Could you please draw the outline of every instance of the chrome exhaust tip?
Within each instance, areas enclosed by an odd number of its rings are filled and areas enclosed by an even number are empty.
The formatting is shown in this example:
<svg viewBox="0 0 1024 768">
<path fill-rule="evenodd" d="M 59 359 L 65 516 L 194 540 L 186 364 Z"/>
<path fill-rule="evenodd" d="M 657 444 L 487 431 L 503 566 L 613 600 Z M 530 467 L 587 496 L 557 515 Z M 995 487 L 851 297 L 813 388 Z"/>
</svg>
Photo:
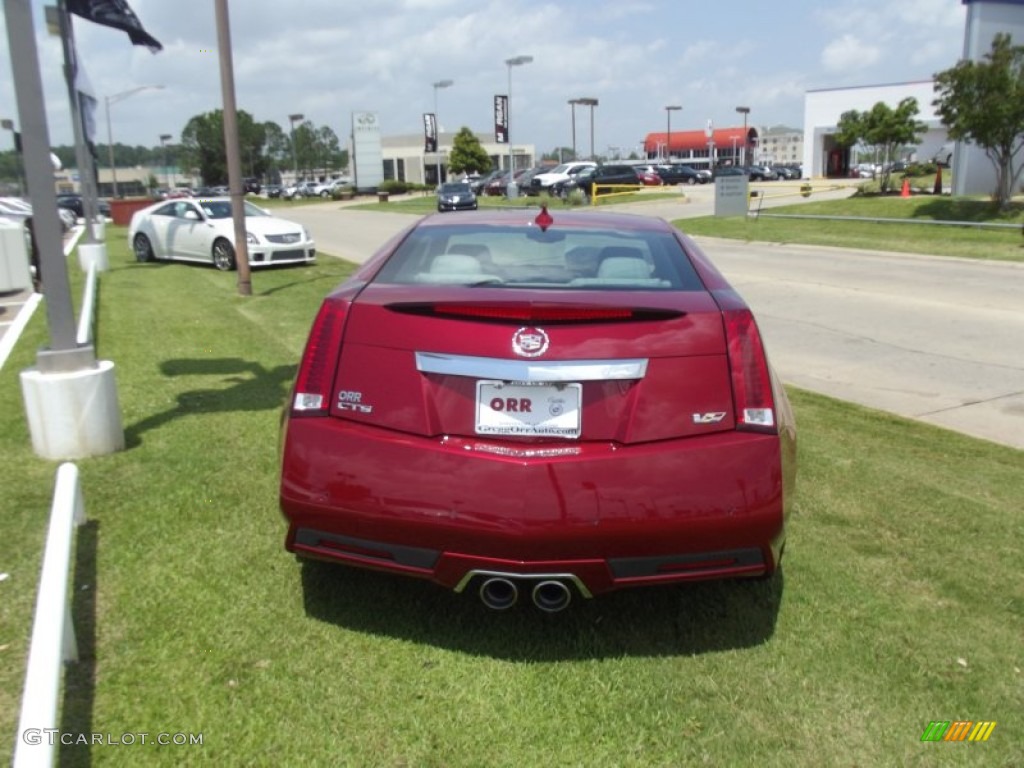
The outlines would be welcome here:
<svg viewBox="0 0 1024 768">
<path fill-rule="evenodd" d="M 532 592 L 532 599 L 537 608 L 548 613 L 556 613 L 566 609 L 571 602 L 572 594 L 568 587 L 562 582 L 549 580 L 538 582 Z"/>
<path fill-rule="evenodd" d="M 482 602 L 489 608 L 493 610 L 505 610 L 512 607 L 518 600 L 518 589 L 512 581 L 504 578 L 488 578 L 481 586 L 479 593 Z"/>
</svg>

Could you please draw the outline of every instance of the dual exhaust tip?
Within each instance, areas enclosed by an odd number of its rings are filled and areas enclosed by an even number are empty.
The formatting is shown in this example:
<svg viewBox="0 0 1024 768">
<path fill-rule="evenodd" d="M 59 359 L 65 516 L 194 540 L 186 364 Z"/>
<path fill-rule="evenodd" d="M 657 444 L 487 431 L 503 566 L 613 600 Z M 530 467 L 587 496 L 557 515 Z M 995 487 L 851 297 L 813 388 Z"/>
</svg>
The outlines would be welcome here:
<svg viewBox="0 0 1024 768">
<path fill-rule="evenodd" d="M 541 580 L 534 585 L 531 594 L 532 601 L 537 608 L 548 613 L 556 613 L 565 610 L 571 602 L 572 594 L 569 588 L 563 582 L 554 580 Z M 496 610 L 505 610 L 510 608 L 518 601 L 519 589 L 514 581 L 501 577 L 492 577 L 484 581 L 479 591 L 480 598 L 486 607 Z"/>
</svg>

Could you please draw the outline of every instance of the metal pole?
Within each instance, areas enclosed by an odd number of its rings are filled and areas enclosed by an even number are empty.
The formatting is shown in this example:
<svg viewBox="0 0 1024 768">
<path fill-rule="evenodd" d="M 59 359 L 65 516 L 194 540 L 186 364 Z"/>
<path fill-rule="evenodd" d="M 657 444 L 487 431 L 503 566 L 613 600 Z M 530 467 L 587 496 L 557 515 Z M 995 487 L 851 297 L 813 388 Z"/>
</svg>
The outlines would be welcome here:
<svg viewBox="0 0 1024 768">
<path fill-rule="evenodd" d="M 747 148 L 749 140 L 747 130 L 747 120 L 750 110 L 750 108 L 746 106 L 737 106 L 735 110 L 743 115 L 743 144 L 742 163 L 745 167 L 747 164 Z"/>
<path fill-rule="evenodd" d="M 514 169 L 513 146 L 511 139 L 511 110 L 512 94 L 511 85 L 512 79 L 511 77 L 512 67 L 527 64 L 533 62 L 533 57 L 522 55 L 505 60 L 508 70 L 508 101 L 506 113 L 506 119 L 508 123 L 507 139 L 509 144 L 508 161 L 508 167 L 509 179 L 506 188 L 506 194 L 507 198 L 512 199 L 518 197 L 518 190 L 514 178 Z"/>
<path fill-rule="evenodd" d="M 454 81 L 449 79 L 445 79 L 433 83 L 434 95 L 434 112 L 436 140 L 435 154 L 436 168 L 436 183 L 439 187 L 441 183 L 441 163 L 440 158 L 441 154 L 440 147 L 440 137 L 441 131 L 438 110 L 438 101 L 437 92 L 439 88 L 446 88 L 453 85 Z"/>
<path fill-rule="evenodd" d="M 594 149 L 594 108 L 598 103 L 597 99 L 593 99 L 590 104 L 590 158 L 592 161 L 596 160 Z"/>
<path fill-rule="evenodd" d="M 75 142 L 79 179 L 85 222 L 85 242 L 91 245 L 96 243 L 94 228 L 96 215 L 95 194 L 93 183 L 94 171 L 90 152 L 86 149 L 80 105 L 75 79 L 76 60 L 73 45 L 73 26 L 65 5 L 65 0 L 58 0 L 57 10 L 60 33 L 65 62 L 65 77 L 71 105 L 73 133 Z"/>
<path fill-rule="evenodd" d="M 238 135 L 238 127 L 233 70 L 230 25 L 227 0 L 215 0 L 223 105 L 225 143 L 226 147 L 230 194 L 235 236 L 235 258 L 238 277 L 237 284 L 239 295 L 248 296 L 252 295 L 251 275 L 248 255 L 244 195 Z"/>
<path fill-rule="evenodd" d="M 298 174 L 297 151 L 295 141 L 295 122 L 304 119 L 304 114 L 289 114 L 293 160 L 293 180 L 296 185 L 298 182 Z"/>
<path fill-rule="evenodd" d="M 28 192 L 33 204 L 33 230 L 39 253 L 39 268 L 46 296 L 46 308 L 51 345 L 49 350 L 39 350 L 37 365 L 41 371 L 53 372 L 79 370 L 96 364 L 92 346 L 78 347 L 76 337 L 76 330 L 53 182 L 53 169 L 50 158 L 50 143 L 30 0 L 4 0 L 4 11 L 19 118 L 22 127 L 23 155 Z"/>
<path fill-rule="evenodd" d="M 577 160 L 576 137 L 575 108 L 575 106 L 578 102 L 574 99 L 568 101 L 571 107 L 571 118 L 572 140 L 572 159 Z"/>
<path fill-rule="evenodd" d="M 667 118 L 666 148 L 665 155 L 665 160 L 666 164 L 671 163 L 671 124 L 670 120 L 672 111 L 681 110 L 682 107 L 678 105 L 670 105 L 665 107 Z"/>
<path fill-rule="evenodd" d="M 164 85 L 144 85 L 109 96 L 104 96 L 108 139 L 108 159 L 111 171 L 113 188 L 113 195 L 116 199 L 119 195 L 116 174 L 116 168 L 113 144 L 110 110 L 111 104 L 116 103 L 130 96 L 145 90 L 152 89 L 163 89 Z"/>
<path fill-rule="evenodd" d="M 161 142 L 162 154 L 162 163 L 164 167 L 165 175 L 165 185 L 169 192 L 171 187 L 167 162 L 166 151 L 166 142 L 172 138 L 172 135 L 168 134 L 164 134 L 159 137 Z"/>
<path fill-rule="evenodd" d="M 116 170 L 113 145 L 110 112 L 110 96 L 105 96 L 105 106 L 108 140 L 108 159 L 111 170 L 112 178 L 113 196 L 116 200 L 119 197 L 116 174 Z"/>
</svg>

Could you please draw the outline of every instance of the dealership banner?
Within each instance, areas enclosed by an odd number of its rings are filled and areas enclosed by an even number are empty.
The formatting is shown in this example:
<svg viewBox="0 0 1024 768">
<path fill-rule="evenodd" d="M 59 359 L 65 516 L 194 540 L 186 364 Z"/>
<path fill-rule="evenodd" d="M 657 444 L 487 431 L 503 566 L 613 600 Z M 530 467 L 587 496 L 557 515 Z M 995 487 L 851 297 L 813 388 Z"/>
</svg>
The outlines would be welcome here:
<svg viewBox="0 0 1024 768">
<path fill-rule="evenodd" d="M 425 152 L 430 153 L 437 152 L 438 145 L 436 123 L 436 116 L 432 113 L 424 113 L 423 117 L 424 121 L 425 141 Z"/>
<path fill-rule="evenodd" d="M 494 99 L 495 143 L 502 144 L 508 142 L 508 117 L 507 113 L 508 97 L 505 95 L 495 95 Z"/>
</svg>

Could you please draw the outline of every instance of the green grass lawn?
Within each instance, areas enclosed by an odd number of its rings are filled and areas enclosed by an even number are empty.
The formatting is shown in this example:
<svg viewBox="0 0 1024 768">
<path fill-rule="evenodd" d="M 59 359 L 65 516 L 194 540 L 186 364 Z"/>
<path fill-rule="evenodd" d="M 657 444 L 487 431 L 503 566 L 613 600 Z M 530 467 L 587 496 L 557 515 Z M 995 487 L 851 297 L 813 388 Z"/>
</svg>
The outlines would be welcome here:
<svg viewBox="0 0 1024 768">
<path fill-rule="evenodd" d="M 815 201 L 763 209 L 763 214 L 790 214 L 844 217 L 912 219 L 918 221 L 953 221 L 1016 224 L 1014 229 L 986 229 L 956 226 L 856 221 L 781 219 L 768 215 L 757 217 L 705 217 L 680 220 L 674 223 L 689 234 L 713 236 L 747 240 L 832 246 L 998 260 L 1024 261 L 1024 201 L 1015 202 L 1007 212 L 998 212 L 989 201 L 937 196 L 916 196 L 909 198 L 894 196 L 864 196 L 841 200 Z"/>
<path fill-rule="evenodd" d="M 124 229 L 109 228 L 111 270 L 102 276 L 98 352 L 115 363 L 128 450 L 79 462 L 89 523 L 77 535 L 74 608 L 83 660 L 68 668 L 61 726 L 65 731 L 111 733 L 203 733 L 203 745 L 64 748 L 60 765 L 385 766 L 843 766 L 1024 765 L 1024 568 L 1024 465 L 1021 452 L 797 390 L 791 392 L 799 425 L 799 490 L 782 577 L 770 582 L 717 583 L 618 592 L 549 617 L 527 606 L 502 614 L 427 583 L 297 561 L 283 551 L 284 524 L 276 503 L 279 418 L 308 328 L 322 296 L 352 268 L 325 255 L 316 266 L 253 272 L 253 297 L 237 297 L 234 275 L 191 265 L 135 264 L 124 244 Z M 0 481 L 4 530 L 0 588 L 0 728 L 13 744 L 36 584 L 56 464 L 33 456 L 17 378 L 46 341 L 45 312 L 39 311 L 0 375 Z M 921 743 L 920 737 L 931 720 L 997 720 L 987 743 Z"/>
</svg>

